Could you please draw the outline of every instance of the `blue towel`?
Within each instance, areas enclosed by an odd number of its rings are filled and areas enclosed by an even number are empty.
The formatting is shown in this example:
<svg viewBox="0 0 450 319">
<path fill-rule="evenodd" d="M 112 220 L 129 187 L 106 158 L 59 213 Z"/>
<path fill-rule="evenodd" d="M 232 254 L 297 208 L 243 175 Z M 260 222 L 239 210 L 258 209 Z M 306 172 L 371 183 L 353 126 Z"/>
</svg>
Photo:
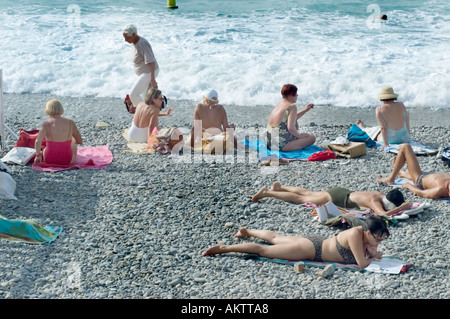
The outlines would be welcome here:
<svg viewBox="0 0 450 319">
<path fill-rule="evenodd" d="M 374 147 L 378 144 L 377 143 L 369 137 L 369 135 L 355 124 L 352 124 L 351 128 L 350 129 L 347 134 L 347 138 L 349 141 L 358 142 L 365 142 L 367 147 Z"/>
<path fill-rule="evenodd" d="M 11 220 L 4 217 L 0 215 L 0 238 L 1 238 L 13 241 L 20 241 L 35 244 L 51 243 L 53 241 L 58 237 L 62 230 L 62 227 L 56 226 L 52 226 L 44 227 L 30 220 Z"/>
<path fill-rule="evenodd" d="M 317 152 L 323 151 L 323 149 L 317 146 L 312 145 L 300 150 L 286 152 L 284 151 L 278 151 L 274 150 L 272 151 L 267 149 L 264 140 L 245 140 L 241 142 L 250 148 L 258 151 L 259 152 L 258 156 L 261 161 L 268 157 L 273 156 L 284 159 L 289 160 L 297 160 L 306 159 L 313 154 Z"/>
</svg>

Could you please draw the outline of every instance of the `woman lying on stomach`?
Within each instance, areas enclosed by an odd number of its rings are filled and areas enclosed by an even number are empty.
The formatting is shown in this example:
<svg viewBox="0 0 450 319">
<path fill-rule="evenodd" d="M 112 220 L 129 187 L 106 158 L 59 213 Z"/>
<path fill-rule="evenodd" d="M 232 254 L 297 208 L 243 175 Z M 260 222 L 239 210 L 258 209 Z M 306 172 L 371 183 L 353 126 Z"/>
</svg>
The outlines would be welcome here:
<svg viewBox="0 0 450 319">
<path fill-rule="evenodd" d="M 341 232 L 337 235 L 329 238 L 321 235 L 295 236 L 284 236 L 268 230 L 254 230 L 241 228 L 233 237 L 241 238 L 254 237 L 266 241 L 272 245 L 252 243 L 246 243 L 230 245 L 218 244 L 207 249 L 203 254 L 203 256 L 236 252 L 254 254 L 264 257 L 270 258 L 290 260 L 309 260 L 323 262 L 334 262 L 350 264 L 357 264 L 360 269 L 367 267 L 373 260 L 381 258 L 382 253 L 377 251 L 377 246 L 390 235 L 385 220 L 379 216 L 370 216 L 366 221 L 367 228 L 359 226 L 348 229 Z"/>
</svg>

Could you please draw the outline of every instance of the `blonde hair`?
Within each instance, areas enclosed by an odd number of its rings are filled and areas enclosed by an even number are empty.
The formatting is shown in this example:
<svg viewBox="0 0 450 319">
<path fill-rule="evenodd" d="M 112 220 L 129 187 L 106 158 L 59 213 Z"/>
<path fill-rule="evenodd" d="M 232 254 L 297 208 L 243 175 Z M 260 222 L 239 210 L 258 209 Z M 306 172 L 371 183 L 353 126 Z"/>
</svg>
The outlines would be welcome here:
<svg viewBox="0 0 450 319">
<path fill-rule="evenodd" d="M 219 103 L 218 99 L 209 100 L 211 99 L 209 99 L 205 96 L 203 96 L 203 104 L 207 105 L 205 106 L 215 105 Z"/>
<path fill-rule="evenodd" d="M 163 93 L 159 90 L 155 88 L 151 87 L 148 91 L 145 99 L 145 103 L 149 105 L 152 104 L 153 100 L 154 99 L 158 98 L 159 95 Z"/>
<path fill-rule="evenodd" d="M 50 116 L 55 115 L 61 115 L 64 113 L 64 109 L 60 101 L 56 99 L 50 99 L 46 104 L 45 109 L 45 113 Z"/>
</svg>

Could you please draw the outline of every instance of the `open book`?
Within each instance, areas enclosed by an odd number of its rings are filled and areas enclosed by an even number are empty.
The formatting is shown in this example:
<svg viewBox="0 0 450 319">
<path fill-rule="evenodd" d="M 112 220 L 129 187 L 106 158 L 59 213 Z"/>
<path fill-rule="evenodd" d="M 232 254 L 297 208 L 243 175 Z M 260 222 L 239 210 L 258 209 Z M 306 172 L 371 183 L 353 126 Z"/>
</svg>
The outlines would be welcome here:
<svg viewBox="0 0 450 319">
<path fill-rule="evenodd" d="M 14 164 L 25 165 L 35 156 L 36 152 L 34 148 L 22 147 L 13 147 L 1 160 L 5 163 Z"/>
</svg>

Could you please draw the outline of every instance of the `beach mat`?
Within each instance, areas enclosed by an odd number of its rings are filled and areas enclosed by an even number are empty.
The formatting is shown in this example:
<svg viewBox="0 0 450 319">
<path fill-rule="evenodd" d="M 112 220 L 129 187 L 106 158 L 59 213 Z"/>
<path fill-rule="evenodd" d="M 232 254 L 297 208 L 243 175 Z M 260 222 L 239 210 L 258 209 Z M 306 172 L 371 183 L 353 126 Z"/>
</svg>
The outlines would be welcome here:
<svg viewBox="0 0 450 319">
<path fill-rule="evenodd" d="M 361 269 L 355 264 L 348 264 L 333 262 L 322 262 L 306 260 L 288 260 L 273 258 L 262 257 L 257 255 L 247 255 L 243 257 L 249 260 L 254 260 L 267 261 L 294 266 L 297 264 L 301 263 L 306 266 L 310 267 L 314 267 L 322 269 L 330 264 L 334 264 L 337 270 L 338 269 L 356 272 L 370 272 L 392 274 L 397 274 L 404 273 L 412 267 L 412 264 L 403 261 L 395 257 L 389 256 L 385 256 L 380 260 L 373 261 L 370 265 L 363 269 Z"/>
<path fill-rule="evenodd" d="M 408 144 L 410 144 L 416 156 L 428 156 L 435 155 L 439 152 L 438 151 L 437 149 L 433 149 L 416 141 L 412 141 Z M 402 144 L 389 144 L 388 146 L 384 148 L 384 151 L 389 153 L 398 154 L 399 149 Z M 377 146 L 380 148 L 383 147 L 381 143 L 377 142 Z"/>
<path fill-rule="evenodd" d="M 258 156 L 260 161 L 272 156 L 289 161 L 301 160 L 305 160 L 313 154 L 324 150 L 316 145 L 312 145 L 300 150 L 286 152 L 284 151 L 272 151 L 267 149 L 264 140 L 249 140 L 245 140 L 240 142 L 251 149 L 258 151 Z"/>
<path fill-rule="evenodd" d="M 98 146 L 94 147 L 90 146 L 84 147 L 78 147 L 77 152 L 77 158 L 75 163 L 68 165 L 63 165 L 40 163 L 42 164 L 37 165 L 33 163 L 32 165 L 32 169 L 40 171 L 49 171 L 53 172 L 58 171 L 76 169 L 102 169 L 110 165 L 113 159 L 113 155 L 108 146 L 104 145 L 105 146 Z"/>
<path fill-rule="evenodd" d="M 139 155 L 151 154 L 155 154 L 156 150 L 153 148 L 148 148 L 148 144 L 147 143 L 143 143 L 131 142 L 128 138 L 128 129 L 124 129 L 123 131 L 122 129 L 122 134 L 123 138 L 127 141 L 127 149 L 124 150 L 124 152 L 127 152 Z"/>
<path fill-rule="evenodd" d="M 12 241 L 17 241 L 24 242 L 32 244 L 41 244 L 50 243 L 57 239 L 62 231 L 62 227 L 58 226 L 48 226 L 44 227 L 30 220 L 11 220 L 4 217 L 0 215 L 0 238 Z"/>
<path fill-rule="evenodd" d="M 402 220 L 407 219 L 411 216 L 417 215 L 427 209 L 431 206 L 428 202 L 425 201 L 421 202 L 417 202 L 413 203 L 410 209 L 400 211 L 397 213 L 390 216 L 384 216 L 387 220 L 393 223 L 394 225 L 397 224 L 397 220 Z M 332 224 L 332 218 L 335 219 L 341 217 L 350 216 L 358 219 L 363 221 L 374 214 L 370 209 L 348 209 L 336 206 L 338 210 L 342 215 L 340 216 L 330 216 L 325 223 L 328 224 Z M 319 220 L 318 219 L 317 207 L 314 207 L 311 212 L 315 219 Z"/>
</svg>

